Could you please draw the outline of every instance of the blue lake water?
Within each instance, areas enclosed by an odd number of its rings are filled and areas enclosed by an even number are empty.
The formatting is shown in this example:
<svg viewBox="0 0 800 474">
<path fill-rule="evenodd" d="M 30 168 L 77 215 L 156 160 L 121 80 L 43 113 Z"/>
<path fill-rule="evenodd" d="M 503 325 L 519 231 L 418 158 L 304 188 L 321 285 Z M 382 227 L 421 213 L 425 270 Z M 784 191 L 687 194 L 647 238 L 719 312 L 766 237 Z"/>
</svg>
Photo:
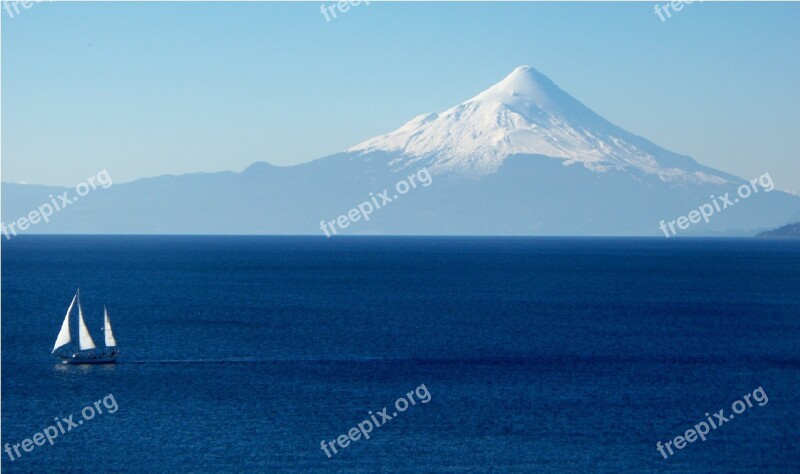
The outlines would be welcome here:
<svg viewBox="0 0 800 474">
<path fill-rule="evenodd" d="M 119 410 L 100 415 L 11 461 L 3 451 L 3 472 L 283 472 L 287 471 L 394 472 L 798 472 L 800 468 L 800 242 L 743 239 L 368 238 L 280 237 L 20 236 L 2 244 L 2 443 L 18 444 L 55 422 L 112 393 Z M 68 305 L 78 285 L 88 325 L 97 343 L 102 340 L 102 304 L 108 306 L 122 354 L 114 366 L 60 366 L 50 352 Z M 769 403 L 755 406 L 665 460 L 655 448 L 697 424 L 761 386 Z M 320 446 L 321 440 L 333 440 L 384 407 L 395 413 L 394 401 L 424 383 L 431 401 L 416 404 L 328 459 Z"/>
</svg>

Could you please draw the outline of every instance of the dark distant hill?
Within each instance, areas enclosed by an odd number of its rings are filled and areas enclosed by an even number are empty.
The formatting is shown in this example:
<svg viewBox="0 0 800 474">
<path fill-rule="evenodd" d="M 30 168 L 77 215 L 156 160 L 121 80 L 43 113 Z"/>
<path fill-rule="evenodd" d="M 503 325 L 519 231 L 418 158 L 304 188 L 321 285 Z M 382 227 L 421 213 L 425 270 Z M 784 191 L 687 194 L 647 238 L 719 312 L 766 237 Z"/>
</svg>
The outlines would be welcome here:
<svg viewBox="0 0 800 474">
<path fill-rule="evenodd" d="M 796 222 L 773 230 L 763 232 L 758 234 L 757 237 L 770 238 L 785 238 L 800 239 L 800 222 Z"/>
</svg>

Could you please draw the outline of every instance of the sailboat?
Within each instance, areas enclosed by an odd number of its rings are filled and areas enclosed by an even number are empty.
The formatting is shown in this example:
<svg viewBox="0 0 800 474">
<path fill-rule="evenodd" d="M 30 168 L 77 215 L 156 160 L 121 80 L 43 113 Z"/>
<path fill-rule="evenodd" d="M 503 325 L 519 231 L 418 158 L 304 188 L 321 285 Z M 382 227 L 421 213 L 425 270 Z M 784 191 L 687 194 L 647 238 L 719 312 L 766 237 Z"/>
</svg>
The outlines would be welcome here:
<svg viewBox="0 0 800 474">
<path fill-rule="evenodd" d="M 66 364 L 100 364 L 116 362 L 118 352 L 107 310 L 104 305 L 104 338 L 105 348 L 100 350 L 96 346 L 85 323 L 80 302 L 80 294 L 78 289 L 70 304 L 63 322 L 52 352 Z M 79 345 L 77 352 L 71 342 L 70 317 L 76 302 L 78 307 Z M 68 348 L 58 352 L 60 348 Z"/>
</svg>

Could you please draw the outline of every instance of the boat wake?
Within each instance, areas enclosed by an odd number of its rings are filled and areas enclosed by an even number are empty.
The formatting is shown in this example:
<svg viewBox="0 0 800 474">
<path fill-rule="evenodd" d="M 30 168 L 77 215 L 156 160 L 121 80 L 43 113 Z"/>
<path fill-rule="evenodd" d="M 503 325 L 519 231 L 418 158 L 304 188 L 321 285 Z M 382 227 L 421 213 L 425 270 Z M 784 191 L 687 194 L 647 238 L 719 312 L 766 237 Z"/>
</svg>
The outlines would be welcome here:
<svg viewBox="0 0 800 474">
<path fill-rule="evenodd" d="M 281 362 L 276 360 L 261 359 L 246 357 L 242 357 L 240 358 L 210 359 L 174 359 L 152 360 L 125 360 L 123 364 L 214 364 L 237 363 L 260 363 Z"/>
</svg>

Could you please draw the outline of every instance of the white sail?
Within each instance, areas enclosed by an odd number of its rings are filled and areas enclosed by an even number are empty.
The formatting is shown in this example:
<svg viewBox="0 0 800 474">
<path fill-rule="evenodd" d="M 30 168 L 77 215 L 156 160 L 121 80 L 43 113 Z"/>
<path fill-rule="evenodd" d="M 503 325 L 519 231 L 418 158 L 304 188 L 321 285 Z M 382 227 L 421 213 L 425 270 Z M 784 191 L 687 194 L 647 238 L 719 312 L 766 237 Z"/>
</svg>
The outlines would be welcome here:
<svg viewBox="0 0 800 474">
<path fill-rule="evenodd" d="M 112 329 L 107 310 L 104 305 L 104 325 L 105 347 L 115 347 L 116 343 L 115 339 L 113 335 Z"/>
<path fill-rule="evenodd" d="M 77 293 L 70 304 L 63 322 L 52 352 L 54 352 L 59 348 L 71 342 L 71 337 L 69 323 L 69 318 L 77 297 Z"/>
<path fill-rule="evenodd" d="M 79 338 L 80 350 L 88 350 L 95 349 L 95 345 L 93 341 L 86 325 L 84 321 L 79 296 L 78 297 L 79 325 Z"/>
</svg>

